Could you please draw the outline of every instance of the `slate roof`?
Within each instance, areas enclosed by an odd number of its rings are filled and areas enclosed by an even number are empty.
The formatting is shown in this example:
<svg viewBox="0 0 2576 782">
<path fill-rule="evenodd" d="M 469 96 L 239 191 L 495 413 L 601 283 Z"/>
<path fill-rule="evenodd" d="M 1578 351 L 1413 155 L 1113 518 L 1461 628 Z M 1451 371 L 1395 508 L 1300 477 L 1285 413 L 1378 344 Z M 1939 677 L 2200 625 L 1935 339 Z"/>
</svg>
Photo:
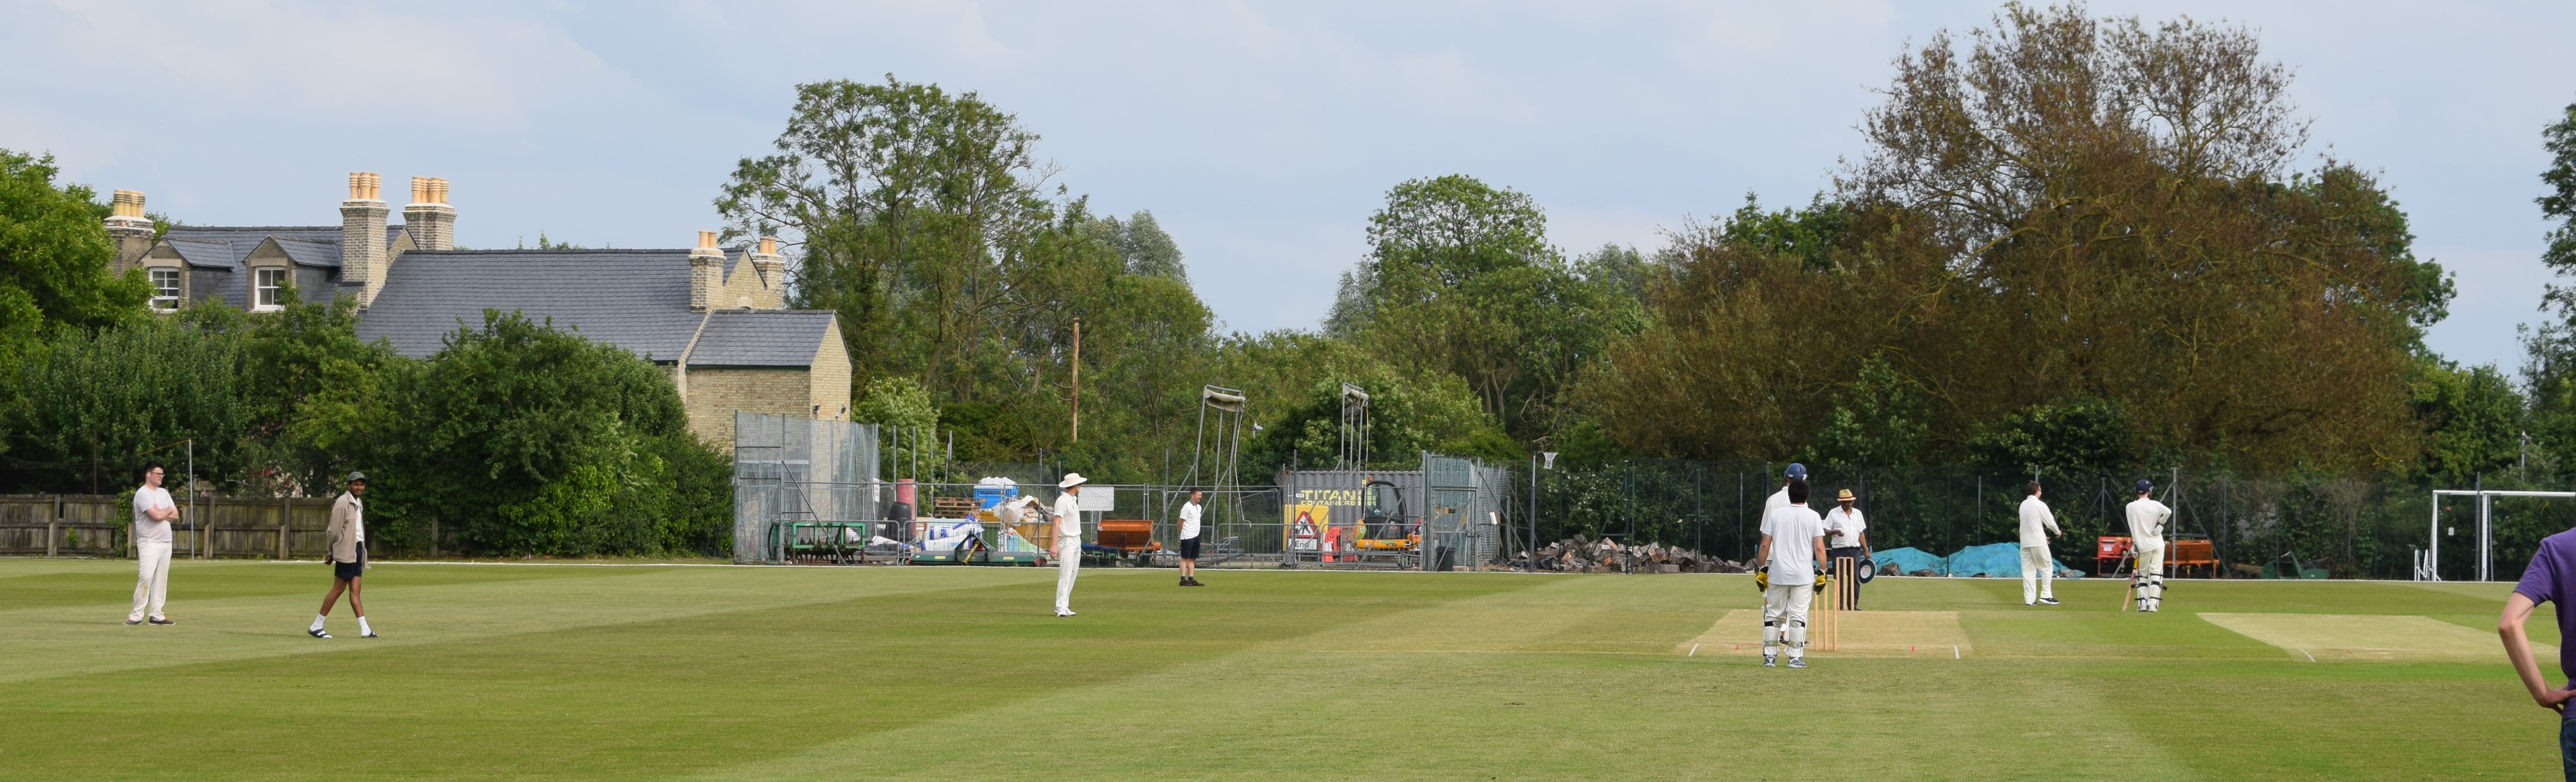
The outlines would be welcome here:
<svg viewBox="0 0 2576 782">
<path fill-rule="evenodd" d="M 178 239 L 165 239 L 164 243 L 177 252 L 188 266 L 236 271 L 241 269 L 239 258 L 234 254 L 231 242 L 222 240 Z"/>
<path fill-rule="evenodd" d="M 462 326 L 480 326 L 485 308 L 519 312 L 538 322 L 551 318 L 554 325 L 659 361 L 677 360 L 703 316 L 690 310 L 688 249 L 522 249 L 478 251 L 414 251 L 401 254 L 390 264 L 384 286 L 357 326 L 362 340 L 387 339 L 402 356 L 425 357 L 442 349 L 445 336 Z"/>
<path fill-rule="evenodd" d="M 827 310 L 719 310 L 710 317 L 689 357 L 689 367 L 809 367 L 828 336 L 835 314 Z"/>
<path fill-rule="evenodd" d="M 340 237 L 336 235 L 327 241 L 291 236 L 273 235 L 280 248 L 294 263 L 303 266 L 337 268 L 342 265 Z"/>
</svg>

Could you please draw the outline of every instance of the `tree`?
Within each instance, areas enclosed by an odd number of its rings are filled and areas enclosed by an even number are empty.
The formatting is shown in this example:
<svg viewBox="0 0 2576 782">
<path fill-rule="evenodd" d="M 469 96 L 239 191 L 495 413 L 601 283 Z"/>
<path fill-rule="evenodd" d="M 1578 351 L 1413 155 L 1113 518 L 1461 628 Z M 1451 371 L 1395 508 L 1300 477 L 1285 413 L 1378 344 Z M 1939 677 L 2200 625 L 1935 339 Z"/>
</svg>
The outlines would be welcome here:
<svg viewBox="0 0 2576 782">
<path fill-rule="evenodd" d="M 2576 102 L 2565 108 L 2559 121 L 2543 129 L 2543 147 L 2552 155 L 2552 163 L 2541 176 L 2550 191 L 2535 199 L 2545 217 L 2559 222 L 2547 236 L 2548 244 L 2541 260 L 2560 275 L 2576 274 Z M 2553 285 L 2549 290 L 2547 301 L 2570 313 L 2570 321 L 2576 321 L 2576 291 Z"/>
<path fill-rule="evenodd" d="M 1166 277 L 1186 283 L 1188 279 L 1183 254 L 1175 241 L 1163 231 L 1150 211 L 1139 210 L 1123 222 L 1114 217 L 1102 217 L 1098 223 L 1106 240 L 1125 259 L 1127 272 L 1131 274 Z"/>
<path fill-rule="evenodd" d="M 482 326 L 459 329 L 428 361 L 401 366 L 362 462 L 376 482 L 373 506 L 397 533 L 418 534 L 432 517 L 454 528 L 470 546 L 497 553 L 650 554 L 685 548 L 717 554 L 728 537 L 730 503 L 719 488 L 731 469 L 724 458 L 689 434 L 677 390 L 660 369 L 635 355 L 517 315 L 487 311 Z"/>
<path fill-rule="evenodd" d="M 1619 294 L 1642 266 L 1632 253 L 1588 256 L 1586 264 L 1570 265 L 1545 239 L 1545 217 L 1532 197 L 1461 175 L 1405 181 L 1389 191 L 1387 205 L 1370 218 L 1371 254 L 1345 275 L 1325 330 L 1415 370 L 1447 372 L 1465 380 L 1487 410 L 1516 439 L 1535 440 L 1563 422 L 1559 400 L 1612 336 L 1637 329 L 1642 315 L 1633 297 Z"/>
<path fill-rule="evenodd" d="M 83 185 L 54 185 L 58 170 L 51 155 L 36 157 L 0 148 L 0 358 L 30 345 L 52 323 L 91 329 L 140 317 L 151 290 L 140 269 L 118 277 L 107 272 L 117 252 L 103 228 L 110 209 L 94 202 L 95 192 Z"/>
<path fill-rule="evenodd" d="M 253 415 L 243 386 L 244 340 L 229 331 L 204 328 L 183 318 L 141 318 L 118 326 L 94 330 L 60 329 L 32 347 L 8 370 L 0 417 L 16 491 L 113 492 L 135 477 L 134 470 L 149 459 L 170 460 L 164 447 L 184 439 L 196 439 L 199 474 L 229 475 L 240 465 L 240 444 Z"/>
<path fill-rule="evenodd" d="M 2123 411 L 2130 457 L 2245 467 L 2410 468 L 2420 453 L 2420 429 L 2410 424 L 2405 379 L 2426 326 L 2444 316 L 2452 287 L 2439 265 L 2414 257 L 2404 214 L 2372 177 L 2339 160 L 2302 173 L 2287 170 L 2306 137 L 2286 99 L 2287 69 L 2264 59 L 2251 33 L 2181 20 L 2148 27 L 2134 18 L 2095 20 L 2077 6 L 2040 10 L 2011 4 L 1961 46 L 1947 32 L 1898 59 L 1886 102 L 1863 117 L 1871 152 L 1838 176 L 1833 198 L 1782 214 L 1747 208 L 1717 225 L 1694 224 L 1675 234 L 1650 295 L 1656 328 L 1620 343 L 1590 396 L 1606 425 L 1631 447 L 1680 455 L 1780 459 L 1809 448 L 1866 359 L 1875 356 L 1924 399 L 1928 458 L 1966 458 L 1979 434 L 2040 411 L 2108 401 Z"/>
<path fill-rule="evenodd" d="M 2531 429 L 2524 397 L 2507 376 L 2491 364 L 2463 369 L 2428 356 L 2416 365 L 2411 382 L 2411 405 L 2426 435 L 2421 472 L 2441 482 L 2454 485 L 2470 483 L 2480 474 L 2517 466 L 2522 456 L 2522 437 Z"/>
</svg>

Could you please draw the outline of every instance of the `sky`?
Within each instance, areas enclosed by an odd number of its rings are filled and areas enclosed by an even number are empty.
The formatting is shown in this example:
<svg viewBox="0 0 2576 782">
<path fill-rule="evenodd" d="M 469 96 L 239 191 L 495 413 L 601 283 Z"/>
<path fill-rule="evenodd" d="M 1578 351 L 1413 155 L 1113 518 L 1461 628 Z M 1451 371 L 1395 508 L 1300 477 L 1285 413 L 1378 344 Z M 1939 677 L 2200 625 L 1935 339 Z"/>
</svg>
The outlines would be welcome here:
<svg viewBox="0 0 2576 782">
<path fill-rule="evenodd" d="M 1865 148 L 1855 128 L 1906 47 L 1989 23 L 1997 5 L 1983 2 L 1355 3 L 236 2 L 114 3 L 0 1 L 0 49 L 14 52 L 0 85 L 0 148 L 55 154 L 67 181 L 146 192 L 149 208 L 197 225 L 335 224 L 348 171 L 382 172 L 389 202 L 406 200 L 408 176 L 449 178 L 459 245 L 491 248 L 550 238 L 592 246 L 684 247 L 720 223 L 711 202 L 737 161 L 769 151 L 803 81 L 900 79 L 981 95 L 1035 131 L 1056 183 L 1111 215 L 1149 209 L 1185 252 L 1193 283 L 1229 331 L 1313 328 L 1328 309 L 1337 276 L 1363 254 L 1365 218 L 1404 179 L 1462 173 L 1533 195 L 1548 211 L 1550 239 L 1572 253 L 1614 243 L 1651 251 L 1687 221 L 1733 212 L 1751 192 L 1770 205 L 1803 204 Z M 2576 99 L 2576 3 L 2235 2 L 2095 2 L 2095 14 L 2230 21 L 2256 29 L 2268 55 L 2295 69 L 2294 102 L 2313 123 L 2308 167 L 2327 155 L 2377 171 L 2412 218 L 2417 252 L 2456 272 L 2459 297 L 2428 343 L 2460 363 L 2520 366 L 2516 326 L 2531 322 L 2551 272 L 2536 261 L 2549 225 L 2539 213 L 2540 130 Z"/>
</svg>

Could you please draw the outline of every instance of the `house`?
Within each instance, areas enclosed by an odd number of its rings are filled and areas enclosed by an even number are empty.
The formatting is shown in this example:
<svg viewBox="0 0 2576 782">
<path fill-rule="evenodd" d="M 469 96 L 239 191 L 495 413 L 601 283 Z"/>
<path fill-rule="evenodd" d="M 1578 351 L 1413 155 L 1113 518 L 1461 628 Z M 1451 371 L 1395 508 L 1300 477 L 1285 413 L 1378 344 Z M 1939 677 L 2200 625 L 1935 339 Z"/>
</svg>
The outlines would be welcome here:
<svg viewBox="0 0 2576 782">
<path fill-rule="evenodd" d="M 358 335 L 368 341 L 383 340 L 404 357 L 426 357 L 442 349 L 447 334 L 482 323 L 484 310 L 514 311 L 634 353 L 663 367 L 682 397 L 693 433 L 723 448 L 731 445 L 735 410 L 846 421 L 852 366 L 833 312 L 784 309 L 785 258 L 772 237 L 744 247 L 720 248 L 714 231 L 699 231 L 695 248 L 454 250 L 455 215 L 444 179 L 414 178 L 405 223 L 389 225 L 376 173 L 353 173 L 339 226 L 175 226 L 156 239 L 140 192 L 115 191 L 107 229 L 120 250 L 114 271 L 142 267 L 157 290 L 151 306 L 166 310 L 207 299 L 258 312 L 278 308 L 290 294 L 310 299 L 321 292 L 352 298 L 359 307 Z"/>
</svg>

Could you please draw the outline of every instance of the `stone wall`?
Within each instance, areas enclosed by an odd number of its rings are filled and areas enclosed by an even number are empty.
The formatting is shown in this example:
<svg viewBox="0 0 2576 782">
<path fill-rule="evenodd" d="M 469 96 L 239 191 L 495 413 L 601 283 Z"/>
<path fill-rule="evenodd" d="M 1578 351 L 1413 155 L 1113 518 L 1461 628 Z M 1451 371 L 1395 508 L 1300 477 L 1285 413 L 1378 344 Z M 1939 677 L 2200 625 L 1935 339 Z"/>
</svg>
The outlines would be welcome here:
<svg viewBox="0 0 2576 782">
<path fill-rule="evenodd" d="M 707 442 L 723 449 L 730 449 L 733 441 L 733 413 L 738 410 L 796 417 L 814 417 L 811 374 L 804 368 L 777 367 L 773 368 L 698 368 L 687 371 L 688 395 L 685 401 L 691 431 Z M 823 411 L 827 418 L 838 408 Z M 847 387 L 846 370 L 841 384 Z"/>
</svg>

